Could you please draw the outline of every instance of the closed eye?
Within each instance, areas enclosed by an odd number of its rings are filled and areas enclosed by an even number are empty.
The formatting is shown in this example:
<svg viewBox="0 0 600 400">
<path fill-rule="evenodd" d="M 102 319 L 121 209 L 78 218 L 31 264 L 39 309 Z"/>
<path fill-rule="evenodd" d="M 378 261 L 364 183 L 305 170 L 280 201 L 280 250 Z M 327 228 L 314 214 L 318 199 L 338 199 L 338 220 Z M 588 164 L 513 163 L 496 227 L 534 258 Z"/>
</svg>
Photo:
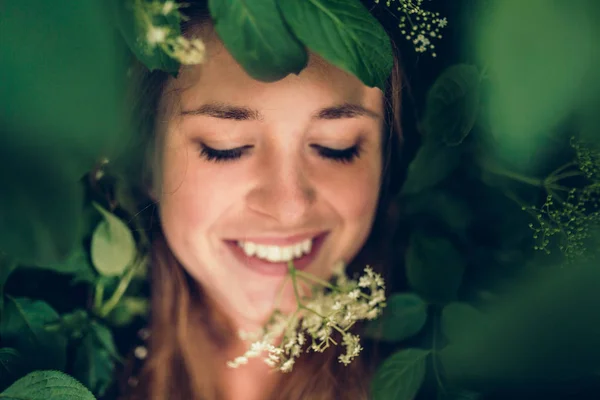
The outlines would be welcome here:
<svg viewBox="0 0 600 400">
<path fill-rule="evenodd" d="M 242 157 L 252 146 L 250 145 L 242 146 L 237 148 L 218 150 L 205 145 L 206 144 L 200 143 L 200 154 L 208 161 L 216 162 L 216 163 L 236 160 Z"/>
<path fill-rule="evenodd" d="M 230 149 L 214 149 L 200 142 L 200 155 L 208 161 L 217 163 L 222 162 L 233 161 L 239 159 L 250 149 L 254 146 L 248 145 Z M 361 152 L 361 146 L 360 143 L 345 149 L 335 149 L 315 144 L 310 145 L 313 149 L 317 150 L 318 154 L 323 158 L 337 162 L 346 164 L 352 162 L 360 156 Z"/>
<path fill-rule="evenodd" d="M 314 144 L 310 146 L 317 151 L 321 157 L 337 162 L 344 163 L 351 163 L 360 156 L 361 152 L 361 145 L 357 144 L 351 147 L 344 149 L 334 149 Z"/>
</svg>

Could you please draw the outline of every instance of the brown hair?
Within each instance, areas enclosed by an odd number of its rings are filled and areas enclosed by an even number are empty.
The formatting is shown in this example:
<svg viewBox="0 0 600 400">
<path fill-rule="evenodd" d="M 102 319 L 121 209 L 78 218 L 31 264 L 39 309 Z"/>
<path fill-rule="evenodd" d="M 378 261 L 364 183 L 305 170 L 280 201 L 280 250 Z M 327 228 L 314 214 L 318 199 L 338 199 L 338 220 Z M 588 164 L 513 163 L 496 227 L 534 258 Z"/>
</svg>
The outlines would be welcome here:
<svg viewBox="0 0 600 400">
<path fill-rule="evenodd" d="M 226 343 L 234 333 L 231 324 L 211 301 L 200 285 L 189 275 L 176 258 L 165 241 L 159 222 L 152 225 L 151 294 L 152 299 L 149 354 L 140 375 L 140 384 L 129 398 L 160 400 L 168 399 L 213 400 L 222 398 L 211 356 L 215 350 L 213 343 Z M 368 343 L 363 340 L 364 353 L 346 367 L 336 360 L 344 349 L 333 347 L 322 353 L 308 352 L 299 357 L 291 373 L 283 375 L 270 398 L 296 400 L 365 399 L 369 398 L 369 378 L 378 359 L 375 343 Z M 394 179 L 401 142 L 400 110 L 402 78 L 398 58 L 396 54 L 393 70 L 388 79 L 385 94 L 386 115 L 383 136 L 383 175 L 377 212 L 371 233 L 366 243 L 348 268 L 350 274 L 362 270 L 367 264 L 386 277 L 387 266 L 395 222 L 391 211 L 393 195 L 397 192 L 398 182 Z M 165 89 L 169 75 L 160 71 L 150 71 L 138 64 L 139 74 L 135 73 L 135 114 L 139 121 L 142 144 L 146 150 L 142 179 L 142 186 L 150 187 L 152 179 L 151 172 L 155 148 L 154 137 L 160 101 Z M 206 1 L 190 1 L 190 6 L 183 10 L 189 20 L 182 25 L 183 34 L 200 25 L 211 23 Z M 158 220 L 155 206 L 154 221 Z"/>
</svg>

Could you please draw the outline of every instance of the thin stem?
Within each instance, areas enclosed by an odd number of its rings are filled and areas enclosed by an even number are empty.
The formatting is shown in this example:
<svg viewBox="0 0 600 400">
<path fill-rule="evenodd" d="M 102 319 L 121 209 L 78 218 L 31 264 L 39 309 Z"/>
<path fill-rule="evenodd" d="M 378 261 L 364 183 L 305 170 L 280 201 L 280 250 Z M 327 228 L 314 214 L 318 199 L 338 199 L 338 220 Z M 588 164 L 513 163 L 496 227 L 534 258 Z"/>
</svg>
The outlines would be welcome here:
<svg viewBox="0 0 600 400">
<path fill-rule="evenodd" d="M 567 169 L 572 166 L 576 166 L 578 164 L 574 161 L 570 161 L 572 162 L 567 163 L 560 167 L 551 173 L 549 177 L 553 177 L 557 175 L 561 172 Z"/>
<path fill-rule="evenodd" d="M 120 281 L 114 293 L 104 305 L 99 309 L 99 313 L 100 317 L 106 317 L 117 305 L 125 293 L 138 267 L 141 266 L 146 259 L 144 258 L 131 266 L 123 277 Z"/>
<path fill-rule="evenodd" d="M 538 187 L 544 187 L 544 181 L 538 178 L 534 178 L 527 176 L 511 171 L 499 168 L 492 168 L 487 170 L 497 175 L 506 177 L 523 183 Z"/>
<path fill-rule="evenodd" d="M 275 300 L 274 306 L 276 309 L 281 299 L 281 297 L 285 288 L 286 283 L 288 282 L 289 276 L 290 275 L 286 275 L 281 285 L 281 287 L 279 291 Z"/>
<path fill-rule="evenodd" d="M 94 309 L 99 311 L 102 306 L 102 304 L 104 296 L 104 287 L 103 280 L 101 277 L 97 282 L 95 287 L 94 300 Z"/>
<path fill-rule="evenodd" d="M 323 286 L 336 291 L 340 291 L 340 289 L 323 280 L 311 274 L 306 273 L 300 270 L 295 270 L 295 274 L 300 277 L 311 281 L 315 283 L 317 283 Z"/>
<path fill-rule="evenodd" d="M 432 350 L 432 354 L 433 358 L 432 363 L 434 374 L 435 377 L 441 391 L 444 393 L 446 392 L 445 388 L 440 376 L 437 363 L 437 344 L 438 324 L 439 322 L 437 316 L 433 319 L 433 329 Z"/>
<path fill-rule="evenodd" d="M 547 183 L 553 183 L 557 182 L 562 179 L 569 178 L 569 177 L 582 176 L 584 175 L 582 171 L 569 171 L 561 174 L 549 176 L 546 180 Z"/>
</svg>

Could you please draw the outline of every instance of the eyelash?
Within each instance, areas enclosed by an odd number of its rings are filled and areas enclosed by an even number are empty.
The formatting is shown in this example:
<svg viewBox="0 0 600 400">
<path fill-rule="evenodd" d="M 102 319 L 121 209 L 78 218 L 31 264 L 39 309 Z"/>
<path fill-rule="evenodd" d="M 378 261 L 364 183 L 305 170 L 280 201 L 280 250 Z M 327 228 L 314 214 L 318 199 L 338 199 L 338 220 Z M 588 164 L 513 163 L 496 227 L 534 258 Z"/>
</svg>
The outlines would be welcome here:
<svg viewBox="0 0 600 400">
<path fill-rule="evenodd" d="M 310 146 L 316 149 L 321 157 L 344 164 L 348 164 L 360 157 L 361 152 L 362 151 L 360 143 L 348 148 L 339 150 L 325 147 L 318 145 L 312 145 Z M 200 153 L 207 161 L 217 162 L 215 163 L 233 161 L 239 159 L 243 156 L 247 149 L 251 148 L 253 146 L 244 146 L 232 149 L 218 150 L 209 147 L 202 143 Z"/>
</svg>

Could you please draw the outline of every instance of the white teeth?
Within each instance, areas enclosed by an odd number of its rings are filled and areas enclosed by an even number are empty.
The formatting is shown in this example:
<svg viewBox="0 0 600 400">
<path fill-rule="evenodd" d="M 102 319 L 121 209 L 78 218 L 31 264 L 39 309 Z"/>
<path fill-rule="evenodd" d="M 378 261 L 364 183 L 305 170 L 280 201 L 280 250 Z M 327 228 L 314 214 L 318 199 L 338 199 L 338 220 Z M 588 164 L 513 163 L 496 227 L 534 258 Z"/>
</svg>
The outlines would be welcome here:
<svg viewBox="0 0 600 400">
<path fill-rule="evenodd" d="M 258 258 L 267 260 L 271 262 L 286 262 L 310 253 L 312 248 L 312 239 L 306 239 L 304 241 L 291 246 L 282 247 L 269 245 L 262 245 L 250 242 L 244 242 L 240 241 L 237 243 L 244 251 L 247 256 L 254 256 Z"/>
<path fill-rule="evenodd" d="M 310 253 L 312 246 L 312 239 L 307 239 L 301 243 L 302 247 L 302 249 L 306 254 Z"/>
<path fill-rule="evenodd" d="M 248 256 L 252 256 L 256 253 L 257 249 L 257 248 L 256 244 L 249 242 L 247 242 L 243 244 L 243 248 L 245 252 Z"/>
<path fill-rule="evenodd" d="M 298 245 L 293 246 L 293 256 L 297 258 L 302 256 L 304 252 L 301 244 L 296 244 Z"/>
</svg>

